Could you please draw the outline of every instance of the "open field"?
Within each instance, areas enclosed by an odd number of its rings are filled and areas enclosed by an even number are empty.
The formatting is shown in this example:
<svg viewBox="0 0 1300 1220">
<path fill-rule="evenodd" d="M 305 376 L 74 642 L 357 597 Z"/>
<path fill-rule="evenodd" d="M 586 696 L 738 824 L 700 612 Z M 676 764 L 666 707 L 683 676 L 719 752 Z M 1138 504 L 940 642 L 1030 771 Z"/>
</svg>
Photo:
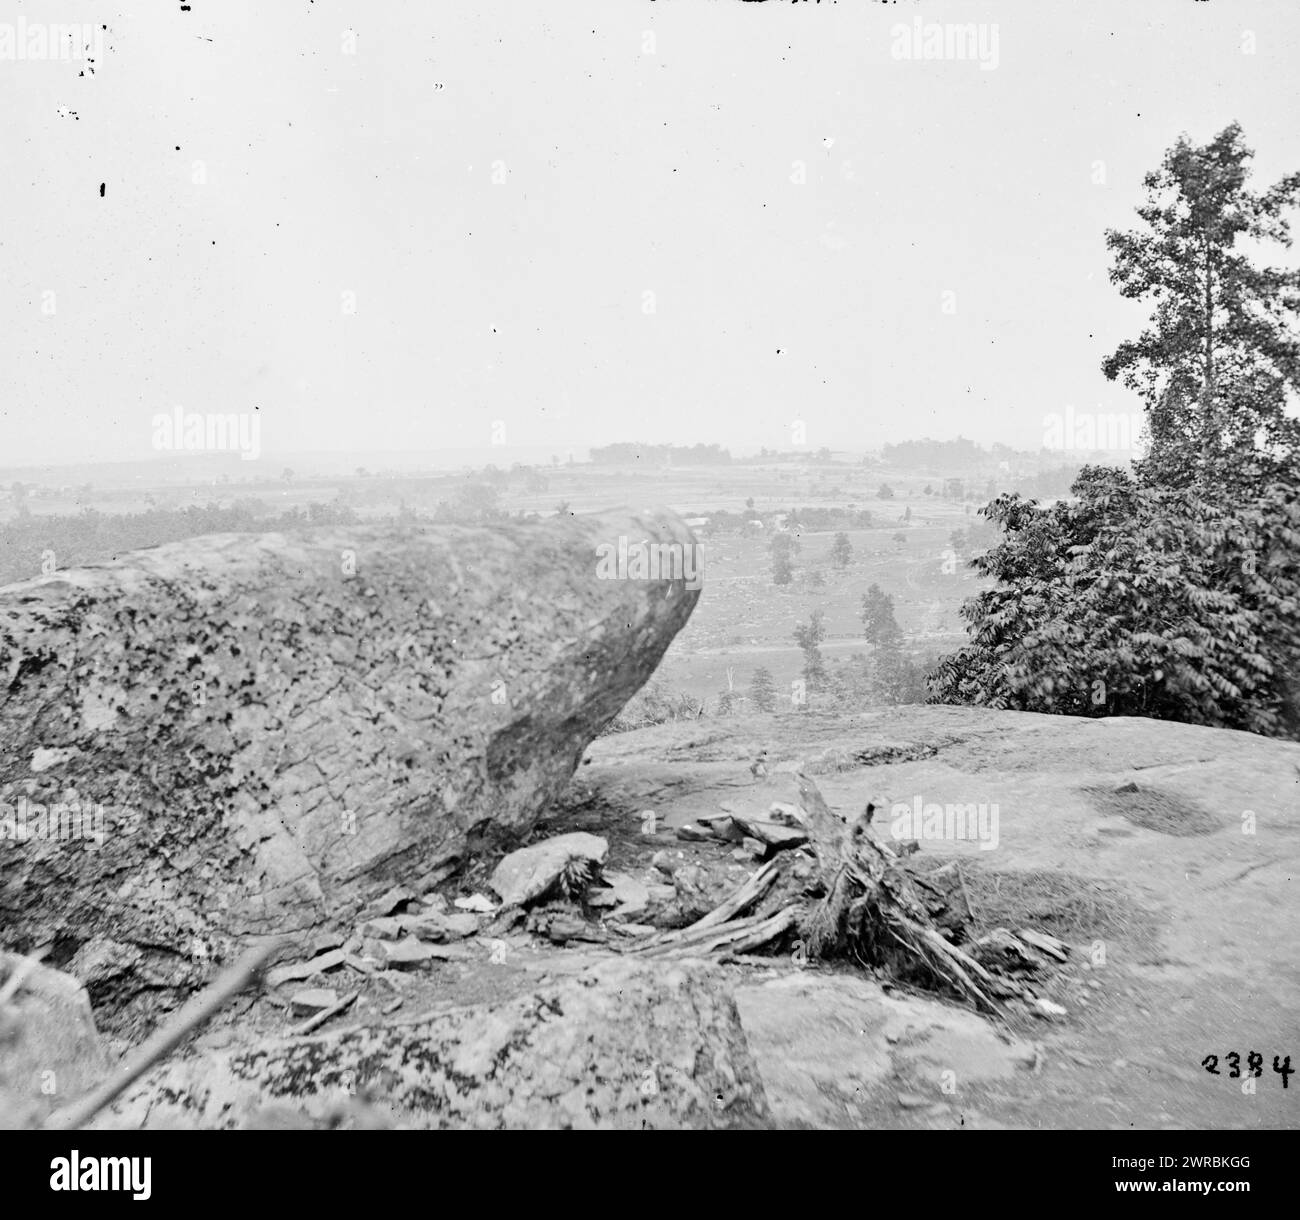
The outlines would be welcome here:
<svg viewBox="0 0 1300 1220">
<path fill-rule="evenodd" d="M 878 584 L 892 599 L 905 646 L 919 664 L 963 641 L 960 604 L 980 586 L 968 557 L 952 550 L 952 533 L 980 522 L 976 512 L 988 493 L 1018 484 L 1012 472 L 901 470 L 868 461 L 752 464 L 639 470 L 582 464 L 512 470 L 340 476 L 306 466 L 275 480 L 261 463 L 255 478 L 238 464 L 191 484 L 177 483 L 174 470 L 140 473 L 67 488 L 31 485 L 25 499 L 28 523 L 38 523 L 22 557 L 0 541 L 8 580 L 38 575 L 40 554 L 52 550 L 60 566 L 104 560 L 127 546 L 142 545 L 137 533 L 116 541 L 112 515 L 212 505 L 253 507 L 252 520 L 332 505 L 344 506 L 362 521 L 408 513 L 424 519 L 468 490 L 488 491 L 497 512 L 546 517 L 561 512 L 585 513 L 622 505 L 637 508 L 665 506 L 695 520 L 726 511 L 756 522 L 743 533 L 721 532 L 711 523 L 696 528 L 705 553 L 705 592 L 686 629 L 675 639 L 656 676 L 664 688 L 713 703 L 729 685 L 743 693 L 759 665 L 771 671 L 780 696 L 803 668 L 792 630 L 819 609 L 825 616 L 824 656 L 831 662 L 865 650 L 859 606 L 869 585 Z M 790 528 L 798 546 L 791 583 L 774 585 L 769 542 L 788 510 L 805 509 L 868 511 L 871 527 L 846 529 L 853 551 L 849 564 L 838 570 L 829 556 L 836 530 Z M 41 537 L 40 518 L 75 515 L 86 508 L 105 515 L 93 536 L 71 555 L 67 543 Z M 954 476 L 982 494 L 944 498 L 945 481 Z M 13 523 L 16 509 L 8 505 L 3 519 Z M 878 497 L 882 484 L 894 491 L 891 498 Z"/>
</svg>

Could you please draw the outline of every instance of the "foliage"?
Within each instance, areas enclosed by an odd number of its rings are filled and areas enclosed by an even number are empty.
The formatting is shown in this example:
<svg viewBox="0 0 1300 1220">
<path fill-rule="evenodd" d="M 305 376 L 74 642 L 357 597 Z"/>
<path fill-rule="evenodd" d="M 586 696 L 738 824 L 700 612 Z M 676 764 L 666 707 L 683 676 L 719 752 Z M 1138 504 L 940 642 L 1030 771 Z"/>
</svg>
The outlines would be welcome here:
<svg viewBox="0 0 1300 1220">
<path fill-rule="evenodd" d="M 825 637 L 824 612 L 820 609 L 812 612 L 808 623 L 796 625 L 793 634 L 803 654 L 803 675 L 809 689 L 815 691 L 824 686 L 826 681 L 826 670 L 819 646 Z"/>
<path fill-rule="evenodd" d="M 1300 737 L 1300 425 L 1286 409 L 1300 389 L 1300 271 L 1256 266 L 1241 243 L 1290 245 L 1286 210 L 1300 204 L 1300 173 L 1260 194 L 1246 189 L 1251 153 L 1234 123 L 1203 147 L 1181 137 L 1144 181 L 1148 197 L 1138 211 L 1146 229 L 1106 235 L 1114 260 L 1110 277 L 1125 297 L 1154 303 L 1147 327 L 1108 357 L 1102 371 L 1142 397 L 1147 413 L 1149 452 L 1133 471 L 1085 466 L 1071 489 L 1075 498 L 1047 505 L 1013 494 L 1000 495 L 979 511 L 1006 534 L 974 566 L 997 583 L 963 606 L 970 641 L 929 674 L 934 700 L 1082 715 L 1138 715 Z M 953 535 L 954 546 L 975 540 L 974 527 Z"/>
<path fill-rule="evenodd" d="M 629 701 L 609 725 L 603 730 L 602 736 L 676 721 L 697 719 L 703 714 L 703 702 L 684 692 L 669 692 L 659 680 L 652 680 Z"/>
<path fill-rule="evenodd" d="M 754 707 L 763 712 L 773 712 L 776 707 L 776 692 L 773 678 L 769 670 L 764 667 L 757 667 L 753 674 L 749 691 L 749 698 Z"/>
<path fill-rule="evenodd" d="M 865 636 L 870 644 L 877 647 L 901 643 L 902 634 L 895 617 L 892 597 L 886 594 L 877 583 L 872 583 L 863 598 L 859 616 L 863 623 Z"/>
<path fill-rule="evenodd" d="M 794 535 L 784 532 L 778 532 L 773 534 L 769 541 L 769 551 L 772 561 L 772 576 L 774 585 L 785 585 L 790 583 L 793 573 L 793 559 L 799 548 L 798 540 Z"/>
<path fill-rule="evenodd" d="M 935 700 L 1081 715 L 1138 715 L 1293 736 L 1300 730 L 1300 705 L 1295 675 L 1300 674 L 1300 478 L 1266 480 L 1257 468 L 1259 492 L 1249 500 L 1222 486 L 1161 487 L 1114 468 L 1088 467 L 1074 486 L 1076 499 L 1045 506 L 1003 494 L 981 510 L 1006 531 L 1002 541 L 974 564 L 998 583 L 963 606 L 971 642 L 942 660 L 931 677 Z"/>
<path fill-rule="evenodd" d="M 854 711 L 873 706 L 918 703 L 924 702 L 927 694 L 922 674 L 924 667 L 916 664 L 903 650 L 900 644 L 853 655 L 834 664 L 828 675 L 826 690 L 830 706 L 839 711 Z"/>
<path fill-rule="evenodd" d="M 1253 152 L 1245 146 L 1240 127 L 1234 123 L 1200 148 L 1181 137 L 1144 181 L 1148 197 L 1137 211 L 1146 228 L 1131 232 L 1107 231 L 1106 242 L 1114 257 L 1110 278 L 1124 297 L 1155 303 L 1149 324 L 1136 339 L 1124 341 L 1102 364 L 1104 374 L 1143 396 L 1150 438 L 1148 477 L 1157 482 L 1185 484 L 1198 475 L 1235 476 L 1237 460 L 1262 454 L 1284 463 L 1300 453 L 1300 423 L 1285 413 L 1287 397 L 1300 391 L 1300 339 L 1293 328 L 1300 313 L 1300 270 L 1254 265 L 1239 243 L 1291 245 L 1286 209 L 1300 205 L 1300 173 L 1290 175 L 1260 194 L 1247 189 Z"/>
<path fill-rule="evenodd" d="M 640 465 L 644 467 L 662 467 L 668 465 L 717 465 L 730 464 L 732 460 L 730 452 L 716 444 L 696 444 L 692 446 L 680 446 L 665 444 L 644 444 L 636 442 L 621 442 L 591 449 L 589 453 L 590 461 L 598 465 Z"/>
</svg>

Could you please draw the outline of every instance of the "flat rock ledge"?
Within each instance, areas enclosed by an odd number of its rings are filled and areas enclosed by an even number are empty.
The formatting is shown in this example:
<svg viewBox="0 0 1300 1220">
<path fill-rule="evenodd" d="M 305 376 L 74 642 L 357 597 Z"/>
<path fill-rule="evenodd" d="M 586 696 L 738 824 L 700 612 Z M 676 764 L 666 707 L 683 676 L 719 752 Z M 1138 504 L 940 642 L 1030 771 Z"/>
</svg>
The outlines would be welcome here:
<svg viewBox="0 0 1300 1220">
<path fill-rule="evenodd" d="M 430 1129 L 614 1128 L 619 1129 L 745 1128 L 770 1126 L 767 1099 L 729 988 L 709 964 L 687 960 L 665 965 L 610 959 L 571 977 L 540 982 L 527 993 L 498 1004 L 460 1008 L 408 1021 L 352 1028 L 332 1034 L 285 1040 L 242 1051 L 216 1052 L 165 1065 L 144 1079 L 95 1121 L 96 1128 L 235 1128 L 274 1125 L 288 1111 L 318 1123 L 360 1097 L 393 1124 Z"/>
</svg>

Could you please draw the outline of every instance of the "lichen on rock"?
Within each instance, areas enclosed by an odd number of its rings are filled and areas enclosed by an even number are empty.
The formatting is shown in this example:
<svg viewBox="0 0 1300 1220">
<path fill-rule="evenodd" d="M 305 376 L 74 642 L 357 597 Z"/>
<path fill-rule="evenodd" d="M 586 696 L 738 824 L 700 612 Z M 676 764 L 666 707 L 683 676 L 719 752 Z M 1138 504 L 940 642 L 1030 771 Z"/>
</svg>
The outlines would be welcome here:
<svg viewBox="0 0 1300 1220">
<path fill-rule="evenodd" d="M 0 590 L 0 816 L 12 832 L 0 850 L 0 920 L 14 949 L 50 943 L 50 961 L 82 979 L 108 1029 L 127 1011 L 184 997 L 239 945 L 267 936 L 302 936 L 346 918 L 377 892 L 396 883 L 417 884 L 441 863 L 524 832 L 569 779 L 585 747 L 650 675 L 699 596 L 691 581 L 672 570 L 650 579 L 605 579 L 598 556 L 624 539 L 692 549 L 693 535 L 674 515 L 614 513 L 481 527 L 365 525 L 288 534 L 210 536 L 134 553 L 112 563 L 62 572 Z"/>
</svg>

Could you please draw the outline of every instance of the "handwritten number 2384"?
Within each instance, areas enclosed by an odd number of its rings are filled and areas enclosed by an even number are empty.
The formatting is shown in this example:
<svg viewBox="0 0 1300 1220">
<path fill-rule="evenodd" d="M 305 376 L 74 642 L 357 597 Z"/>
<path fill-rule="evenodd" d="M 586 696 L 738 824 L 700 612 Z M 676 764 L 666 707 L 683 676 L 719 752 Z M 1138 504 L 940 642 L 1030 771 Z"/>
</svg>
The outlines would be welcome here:
<svg viewBox="0 0 1300 1220">
<path fill-rule="evenodd" d="M 1295 1070 L 1291 1067 L 1290 1056 L 1281 1057 L 1274 1055 L 1272 1063 L 1273 1072 L 1281 1075 L 1284 1089 L 1288 1087 L 1288 1077 Z M 1248 1053 L 1246 1060 L 1246 1067 L 1249 1074 L 1258 1079 L 1262 1074 L 1265 1056 L 1253 1051 Z M 1242 1075 L 1240 1054 L 1234 1051 L 1223 1056 L 1231 1069 L 1226 1075 L 1231 1079 L 1237 1079 Z M 1219 1056 L 1210 1053 L 1203 1059 L 1202 1065 L 1209 1074 L 1219 1075 Z"/>
</svg>

